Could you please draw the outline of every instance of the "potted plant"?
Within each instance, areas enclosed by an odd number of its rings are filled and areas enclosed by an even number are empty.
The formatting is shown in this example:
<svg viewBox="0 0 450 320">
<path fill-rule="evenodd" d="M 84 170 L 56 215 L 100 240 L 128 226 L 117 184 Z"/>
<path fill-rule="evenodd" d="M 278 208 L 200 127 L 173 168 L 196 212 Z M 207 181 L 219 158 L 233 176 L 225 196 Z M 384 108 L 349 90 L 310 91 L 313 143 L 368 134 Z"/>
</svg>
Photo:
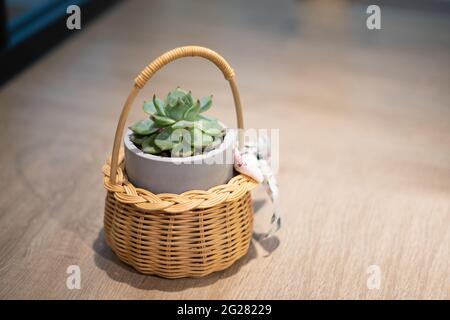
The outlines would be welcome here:
<svg viewBox="0 0 450 320">
<path fill-rule="evenodd" d="M 119 259 L 132 266 L 141 273 L 169 278 L 199 277 L 227 268 L 247 252 L 252 236 L 253 214 L 251 192 L 259 183 L 245 174 L 233 173 L 233 150 L 237 134 L 215 119 L 205 116 L 205 112 L 212 106 L 212 98 L 193 99 L 192 93 L 176 88 L 162 101 L 155 97 L 149 102 L 144 103 L 144 110 L 149 117 L 135 124 L 124 134 L 126 120 L 135 99 L 139 92 L 156 72 L 169 63 L 177 59 L 187 57 L 201 57 L 216 65 L 229 83 L 235 107 L 237 128 L 244 129 L 242 109 L 237 85 L 234 79 L 234 71 L 224 58 L 210 49 L 197 46 L 184 46 L 167 51 L 147 65 L 138 75 L 122 109 L 116 129 L 111 157 L 103 167 L 103 183 L 106 190 L 104 222 L 106 240 Z M 125 135 L 125 159 L 119 150 Z"/>
<path fill-rule="evenodd" d="M 232 154 L 236 138 L 236 133 L 217 120 L 204 114 L 212 105 L 212 96 L 195 99 L 190 92 L 178 87 L 168 93 L 164 100 L 160 100 L 154 95 L 152 101 L 144 101 L 143 110 L 148 116 L 146 119 L 136 122 L 127 131 L 124 138 L 125 154 L 125 167 L 128 178 L 135 186 L 158 193 L 181 193 L 191 190 L 207 190 L 211 187 L 227 183 L 233 176 L 233 167 Z"/>
</svg>

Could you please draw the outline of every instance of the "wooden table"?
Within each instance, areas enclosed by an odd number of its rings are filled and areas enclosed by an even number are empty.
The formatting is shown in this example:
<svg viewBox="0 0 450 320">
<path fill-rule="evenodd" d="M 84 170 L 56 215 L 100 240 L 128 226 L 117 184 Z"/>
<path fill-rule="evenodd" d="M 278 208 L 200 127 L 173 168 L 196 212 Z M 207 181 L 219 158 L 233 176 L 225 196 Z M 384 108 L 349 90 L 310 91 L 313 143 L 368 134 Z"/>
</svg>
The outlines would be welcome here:
<svg viewBox="0 0 450 320">
<path fill-rule="evenodd" d="M 0 298 L 235 299 L 290 298 L 303 299 L 334 298 L 367 299 L 450 298 L 449 248 L 450 240 L 450 21 L 446 13 L 382 7 L 382 30 L 370 31 L 365 27 L 366 7 L 339 0 L 331 3 L 281 1 L 277 4 L 231 3 L 152 1 L 128 1 L 119 5 L 46 56 L 0 90 L 0 229 Z M 104 194 L 100 169 L 111 150 L 116 122 L 135 75 L 152 59 L 168 49 L 185 44 L 200 44 L 220 52 L 234 67 L 241 92 L 247 127 L 280 129 L 280 159 L 279 180 L 282 192 L 283 227 L 276 237 L 260 242 L 254 240 L 247 255 L 227 270 L 199 279 L 167 280 L 138 274 L 118 260 L 105 243 L 102 227 Z M 174 62 L 155 77 L 138 98 L 139 104 L 154 93 L 162 95 L 178 84 L 200 95 L 214 94 L 216 103 L 211 113 L 230 124 L 235 122 L 231 95 L 222 76 L 212 65 L 198 59 Z M 271 212 L 270 204 L 260 190 L 255 192 L 256 232 L 263 232 Z M 70 290 L 66 287 L 67 267 L 78 264 L 81 271 L 81 290 Z M 373 264 L 380 272 L 380 288 L 370 289 L 367 284 Z M 138 104 L 129 122 L 143 117 Z"/>
</svg>

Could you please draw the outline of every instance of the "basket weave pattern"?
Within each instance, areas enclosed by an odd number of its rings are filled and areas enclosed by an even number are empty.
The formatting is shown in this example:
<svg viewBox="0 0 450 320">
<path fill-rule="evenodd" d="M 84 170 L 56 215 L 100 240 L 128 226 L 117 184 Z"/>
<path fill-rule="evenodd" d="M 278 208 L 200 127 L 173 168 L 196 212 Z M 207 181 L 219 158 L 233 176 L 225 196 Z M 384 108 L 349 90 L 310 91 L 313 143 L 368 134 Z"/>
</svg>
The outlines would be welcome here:
<svg viewBox="0 0 450 320">
<path fill-rule="evenodd" d="M 227 184 L 216 186 L 208 190 L 193 190 L 178 194 L 165 193 L 156 195 L 150 191 L 135 187 L 128 179 L 124 170 L 124 161 L 120 146 L 126 119 L 131 106 L 137 93 L 158 69 L 177 58 L 189 56 L 200 56 L 213 62 L 223 73 L 230 84 L 236 108 L 238 127 L 243 128 L 242 113 L 239 96 L 234 79 L 234 72 L 225 60 L 212 50 L 200 47 L 189 46 L 175 49 L 164 54 L 147 66 L 135 80 L 135 85 L 125 104 L 117 127 L 112 156 L 103 167 L 104 186 L 107 191 L 104 220 L 106 240 L 118 257 L 141 273 L 156 275 L 168 278 L 197 277 L 227 268 L 247 252 L 251 240 L 253 220 L 253 212 L 250 192 L 257 184 L 253 179 L 240 174 L 231 179 Z"/>
</svg>

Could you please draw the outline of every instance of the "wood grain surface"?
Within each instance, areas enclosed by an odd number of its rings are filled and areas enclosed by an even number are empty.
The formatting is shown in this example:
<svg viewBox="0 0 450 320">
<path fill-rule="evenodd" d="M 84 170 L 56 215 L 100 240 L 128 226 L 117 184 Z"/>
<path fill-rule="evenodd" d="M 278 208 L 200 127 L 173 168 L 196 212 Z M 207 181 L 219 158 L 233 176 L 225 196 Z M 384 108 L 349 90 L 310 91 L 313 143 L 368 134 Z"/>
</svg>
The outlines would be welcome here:
<svg viewBox="0 0 450 320">
<path fill-rule="evenodd" d="M 382 30 L 370 31 L 365 27 L 366 6 L 344 1 L 215 2 L 205 1 L 126 1 L 115 7 L 0 89 L 0 298 L 139 299 L 432 299 L 450 299 L 450 31 L 448 13 L 382 6 Z M 280 129 L 280 166 L 278 174 L 282 193 L 283 227 L 276 237 L 262 241 L 253 241 L 248 254 L 229 269 L 200 279 L 167 280 L 138 274 L 118 260 L 105 243 L 102 223 L 105 192 L 102 185 L 101 167 L 111 151 L 114 131 L 122 105 L 138 72 L 156 56 L 174 47 L 188 44 L 207 46 L 222 54 L 235 69 L 247 127 Z M 200 95 L 214 93 L 215 105 L 211 113 L 229 124 L 234 123 L 231 95 L 224 79 L 214 66 L 198 59 L 176 61 L 156 75 L 138 97 L 130 122 L 142 117 L 140 104 L 155 93 L 163 95 L 178 84 Z M 255 232 L 263 232 L 272 209 L 261 189 L 254 193 L 256 216 Z M 66 286 L 68 265 L 79 265 L 81 270 L 81 290 L 69 290 Z M 380 289 L 367 289 L 368 269 L 373 264 L 381 270 Z"/>
</svg>

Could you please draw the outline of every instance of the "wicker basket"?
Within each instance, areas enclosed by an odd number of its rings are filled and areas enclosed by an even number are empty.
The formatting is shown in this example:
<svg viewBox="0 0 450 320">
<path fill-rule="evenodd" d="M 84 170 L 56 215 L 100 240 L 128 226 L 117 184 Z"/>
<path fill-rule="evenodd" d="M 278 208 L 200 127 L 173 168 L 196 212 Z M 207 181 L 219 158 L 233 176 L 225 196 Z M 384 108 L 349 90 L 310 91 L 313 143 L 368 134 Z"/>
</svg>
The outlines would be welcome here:
<svg viewBox="0 0 450 320">
<path fill-rule="evenodd" d="M 227 268 L 247 252 L 251 240 L 253 217 L 253 212 L 250 192 L 257 184 L 254 180 L 244 175 L 238 175 L 231 179 L 227 184 L 216 186 L 206 191 L 194 190 L 178 194 L 154 194 L 150 191 L 134 187 L 128 180 L 124 168 L 123 154 L 121 147 L 124 128 L 129 111 L 138 92 L 157 71 L 170 62 L 182 57 L 197 56 L 208 59 L 220 69 L 229 83 L 234 98 L 238 127 L 243 128 L 242 110 L 233 70 L 223 58 L 215 52 L 206 48 L 194 46 L 187 46 L 174 49 L 162 55 L 147 66 L 135 80 L 134 86 L 123 108 L 117 127 L 111 159 L 103 166 L 104 184 L 107 191 L 104 221 L 106 240 L 118 257 L 141 273 L 161 276 L 166 278 L 199 277 Z"/>
</svg>

